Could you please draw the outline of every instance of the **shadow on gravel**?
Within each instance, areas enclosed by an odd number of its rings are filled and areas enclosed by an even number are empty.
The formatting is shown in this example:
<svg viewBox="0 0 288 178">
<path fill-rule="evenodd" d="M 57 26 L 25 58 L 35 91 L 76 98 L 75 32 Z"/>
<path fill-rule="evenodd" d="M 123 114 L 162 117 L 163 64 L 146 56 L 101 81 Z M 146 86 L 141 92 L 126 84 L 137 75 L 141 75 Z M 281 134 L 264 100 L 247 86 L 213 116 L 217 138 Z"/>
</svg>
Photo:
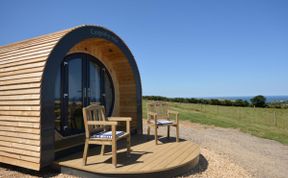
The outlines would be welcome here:
<svg viewBox="0 0 288 178">
<path fill-rule="evenodd" d="M 6 172 L 7 171 L 7 175 L 4 174 L 6 173 L 1 173 L 0 177 L 20 177 L 22 173 L 24 177 L 28 175 L 38 177 L 52 177 L 56 176 L 61 173 L 55 170 L 56 169 L 49 168 L 49 167 L 42 170 L 40 172 L 19 167 L 5 164 L 4 163 L 0 163 L 0 167 L 3 171 L 3 168 Z M 9 171 L 9 174 L 8 172 Z"/>
<path fill-rule="evenodd" d="M 182 176 L 186 176 L 184 177 L 196 174 L 201 174 L 201 173 L 206 171 L 208 167 L 209 164 L 206 158 L 201 154 L 199 156 L 199 163 L 192 169 L 190 171 L 184 175 Z"/>
</svg>

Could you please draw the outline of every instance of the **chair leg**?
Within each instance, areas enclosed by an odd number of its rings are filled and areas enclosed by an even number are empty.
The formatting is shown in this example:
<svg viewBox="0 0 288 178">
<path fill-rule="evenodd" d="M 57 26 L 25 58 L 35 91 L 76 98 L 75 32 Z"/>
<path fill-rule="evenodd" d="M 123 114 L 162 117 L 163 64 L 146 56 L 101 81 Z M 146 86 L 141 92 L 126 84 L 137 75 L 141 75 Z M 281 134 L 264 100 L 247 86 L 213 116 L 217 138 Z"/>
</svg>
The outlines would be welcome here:
<svg viewBox="0 0 288 178">
<path fill-rule="evenodd" d="M 147 126 L 147 134 L 149 137 L 150 133 L 150 126 Z"/>
<path fill-rule="evenodd" d="M 105 152 L 105 145 L 101 145 L 101 155 L 103 156 Z"/>
<path fill-rule="evenodd" d="M 85 143 L 83 155 L 83 165 L 85 166 L 87 162 L 87 155 L 89 147 L 88 141 L 86 138 Z"/>
<path fill-rule="evenodd" d="M 131 136 L 128 136 L 127 139 L 127 152 L 128 156 L 130 156 L 131 148 Z"/>
<path fill-rule="evenodd" d="M 154 135 L 155 133 L 155 143 L 157 146 L 158 142 L 158 135 L 157 126 L 154 127 L 155 131 Z"/>
<path fill-rule="evenodd" d="M 179 142 L 179 125 L 177 125 L 176 128 L 176 142 Z"/>
<path fill-rule="evenodd" d="M 168 124 L 167 129 L 167 138 L 170 138 L 170 126 Z"/>
<path fill-rule="evenodd" d="M 118 143 L 114 142 L 112 144 L 112 163 L 115 168 L 117 167 L 117 144 Z"/>
</svg>

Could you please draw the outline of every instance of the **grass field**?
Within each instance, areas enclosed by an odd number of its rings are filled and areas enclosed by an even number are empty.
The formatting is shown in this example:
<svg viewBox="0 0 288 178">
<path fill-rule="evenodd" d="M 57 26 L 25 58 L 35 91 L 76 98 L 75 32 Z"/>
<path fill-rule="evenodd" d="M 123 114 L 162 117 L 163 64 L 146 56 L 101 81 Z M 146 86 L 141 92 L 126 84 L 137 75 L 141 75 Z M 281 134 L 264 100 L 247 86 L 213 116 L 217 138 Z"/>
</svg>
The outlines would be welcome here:
<svg viewBox="0 0 288 178">
<path fill-rule="evenodd" d="M 189 104 L 169 102 L 170 108 L 179 112 L 181 120 L 188 120 L 192 122 L 228 128 L 239 128 L 241 131 L 246 132 L 259 137 L 275 140 L 288 145 L 288 109 L 257 108 L 243 107 L 237 107 L 221 106 L 211 105 Z M 146 112 L 147 114 L 146 103 L 150 101 L 143 100 L 143 118 L 147 117 Z"/>
</svg>

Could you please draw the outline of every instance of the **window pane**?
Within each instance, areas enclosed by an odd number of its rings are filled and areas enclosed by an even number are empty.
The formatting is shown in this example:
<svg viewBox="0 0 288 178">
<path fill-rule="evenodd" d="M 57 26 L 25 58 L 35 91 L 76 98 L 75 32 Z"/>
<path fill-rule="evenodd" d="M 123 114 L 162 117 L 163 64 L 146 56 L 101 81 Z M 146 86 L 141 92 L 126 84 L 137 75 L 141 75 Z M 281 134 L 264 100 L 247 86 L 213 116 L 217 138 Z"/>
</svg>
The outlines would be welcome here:
<svg viewBox="0 0 288 178">
<path fill-rule="evenodd" d="M 68 101 L 68 124 L 66 129 L 64 130 L 67 130 L 66 134 L 75 133 L 79 133 L 84 130 L 83 124 L 82 107 L 83 107 L 82 100 L 82 59 L 80 58 L 74 58 L 76 59 L 69 60 L 68 79 L 68 96 L 69 100 Z"/>
<path fill-rule="evenodd" d="M 107 115 L 111 115 L 112 114 L 111 112 L 113 108 L 113 94 L 114 96 L 113 90 L 113 86 L 111 82 L 110 78 L 106 72 L 104 76 L 105 92 L 106 96 L 105 99 L 105 103 L 106 113 Z"/>
<path fill-rule="evenodd" d="M 101 95 L 100 90 L 101 92 L 100 85 L 100 68 L 96 63 L 92 62 L 91 61 L 89 66 L 90 76 L 90 87 L 89 92 L 90 100 L 90 104 L 94 104 L 98 103 L 99 104 L 101 100 Z"/>
</svg>

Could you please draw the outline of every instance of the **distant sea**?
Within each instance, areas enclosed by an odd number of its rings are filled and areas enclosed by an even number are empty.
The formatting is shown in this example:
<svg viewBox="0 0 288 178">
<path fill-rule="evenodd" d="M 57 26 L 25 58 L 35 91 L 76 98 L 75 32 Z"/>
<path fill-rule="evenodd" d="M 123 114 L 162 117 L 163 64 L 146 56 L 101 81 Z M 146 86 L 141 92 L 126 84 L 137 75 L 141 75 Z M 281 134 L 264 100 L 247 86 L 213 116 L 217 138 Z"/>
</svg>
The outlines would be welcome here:
<svg viewBox="0 0 288 178">
<path fill-rule="evenodd" d="M 240 99 L 245 100 L 249 102 L 251 101 L 249 100 L 255 96 L 233 96 L 229 97 L 225 96 L 226 97 L 202 97 L 206 99 L 206 98 L 209 99 L 213 99 L 234 100 Z M 284 95 L 286 96 L 265 96 L 266 98 L 266 102 L 279 102 L 288 101 L 288 95 Z"/>
</svg>

